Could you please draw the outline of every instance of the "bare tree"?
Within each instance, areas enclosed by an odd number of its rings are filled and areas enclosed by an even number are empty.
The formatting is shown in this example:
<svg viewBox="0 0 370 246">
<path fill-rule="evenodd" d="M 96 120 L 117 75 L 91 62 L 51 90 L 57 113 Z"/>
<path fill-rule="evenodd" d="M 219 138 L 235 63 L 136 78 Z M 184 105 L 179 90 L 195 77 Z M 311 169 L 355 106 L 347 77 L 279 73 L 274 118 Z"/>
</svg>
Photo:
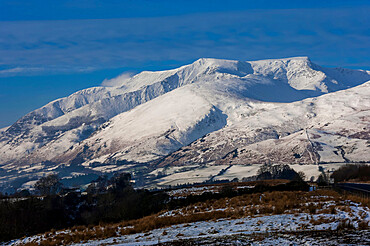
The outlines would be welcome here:
<svg viewBox="0 0 370 246">
<path fill-rule="evenodd" d="M 301 180 L 304 181 L 306 180 L 306 176 L 304 172 L 303 171 L 299 171 L 298 174 Z"/>
<path fill-rule="evenodd" d="M 34 186 L 37 191 L 42 195 L 49 195 L 56 194 L 60 191 L 62 187 L 62 183 L 60 182 L 60 178 L 55 174 L 50 174 L 49 176 L 43 177 L 38 180 Z"/>
</svg>

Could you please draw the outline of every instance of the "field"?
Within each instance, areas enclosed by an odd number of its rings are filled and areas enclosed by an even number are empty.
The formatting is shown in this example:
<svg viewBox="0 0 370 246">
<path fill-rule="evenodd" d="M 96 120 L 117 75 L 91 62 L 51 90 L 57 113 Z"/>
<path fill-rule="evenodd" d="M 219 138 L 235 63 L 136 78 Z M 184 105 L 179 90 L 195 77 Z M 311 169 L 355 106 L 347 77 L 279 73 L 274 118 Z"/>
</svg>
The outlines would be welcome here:
<svg viewBox="0 0 370 246">
<path fill-rule="evenodd" d="M 113 224 L 103 224 L 95 226 L 76 226 L 62 231 L 53 231 L 43 234 L 12 241 L 8 245 L 118 245 L 218 245 L 234 245 L 255 244 L 269 245 L 278 244 L 285 245 L 294 242 L 298 244 L 305 243 L 312 245 L 324 243 L 331 245 L 346 244 L 350 243 L 358 245 L 369 243 L 369 233 L 370 211 L 368 207 L 369 201 L 355 196 L 343 195 L 331 190 L 319 190 L 310 192 L 296 191 L 277 191 L 248 194 L 232 197 L 226 197 L 193 203 L 173 210 L 164 210 L 156 214 L 139 219 Z M 184 188 L 174 191 L 167 191 L 176 199 L 181 199 L 182 196 L 199 195 L 199 191 L 223 192 L 243 187 L 243 188 L 254 185 L 246 183 L 232 186 L 211 186 Z"/>
</svg>

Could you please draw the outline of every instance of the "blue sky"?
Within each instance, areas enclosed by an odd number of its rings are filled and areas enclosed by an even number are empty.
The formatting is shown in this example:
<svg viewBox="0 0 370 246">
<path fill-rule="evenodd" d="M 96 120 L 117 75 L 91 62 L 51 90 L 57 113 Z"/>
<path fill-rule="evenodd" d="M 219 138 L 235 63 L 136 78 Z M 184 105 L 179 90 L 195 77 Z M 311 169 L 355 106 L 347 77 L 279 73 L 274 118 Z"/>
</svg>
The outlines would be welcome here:
<svg viewBox="0 0 370 246">
<path fill-rule="evenodd" d="M 54 1 L 28 0 L 0 0 L 0 127 L 9 125 L 28 112 L 41 106 L 54 99 L 68 95 L 80 89 L 100 85 L 104 79 L 114 77 L 126 71 L 159 70 L 168 69 L 189 63 L 201 57 L 209 57 L 244 60 L 251 60 L 297 56 L 309 56 L 311 60 L 319 65 L 366 69 L 370 70 L 370 1 L 330 1 L 266 1 L 221 1 L 215 0 L 209 1 L 125 0 Z"/>
</svg>

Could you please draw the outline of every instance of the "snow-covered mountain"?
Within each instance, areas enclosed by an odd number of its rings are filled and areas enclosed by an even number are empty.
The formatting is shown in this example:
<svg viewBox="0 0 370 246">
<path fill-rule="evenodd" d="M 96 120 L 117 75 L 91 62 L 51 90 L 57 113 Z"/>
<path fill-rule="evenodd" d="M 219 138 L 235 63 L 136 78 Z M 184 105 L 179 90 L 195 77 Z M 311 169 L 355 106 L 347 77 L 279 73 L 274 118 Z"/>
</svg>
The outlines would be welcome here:
<svg viewBox="0 0 370 246">
<path fill-rule="evenodd" d="M 237 61 L 213 59 L 200 59 L 189 65 L 166 71 L 140 73 L 128 80 L 124 80 L 119 87 L 95 87 L 79 91 L 67 97 L 56 100 L 24 116 L 11 126 L 0 131 L 0 174 L 4 184 L 22 178 L 29 181 L 48 172 L 61 171 L 67 177 L 74 177 L 71 172 L 77 175 L 96 174 L 100 172 L 122 170 L 130 166 L 142 166 L 154 168 L 161 166 L 244 164 L 272 162 L 296 163 L 351 162 L 370 161 L 369 141 L 370 127 L 370 81 L 370 71 L 335 68 L 324 68 L 314 64 L 306 57 L 255 61 Z"/>
</svg>

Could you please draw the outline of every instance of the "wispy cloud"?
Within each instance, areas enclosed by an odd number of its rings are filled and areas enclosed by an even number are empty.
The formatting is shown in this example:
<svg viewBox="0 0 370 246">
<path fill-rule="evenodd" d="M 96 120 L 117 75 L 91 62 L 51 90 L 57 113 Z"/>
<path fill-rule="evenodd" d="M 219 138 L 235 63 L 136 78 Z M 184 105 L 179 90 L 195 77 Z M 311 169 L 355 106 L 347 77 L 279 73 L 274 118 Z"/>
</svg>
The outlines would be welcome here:
<svg viewBox="0 0 370 246">
<path fill-rule="evenodd" d="M 8 76 L 22 74 L 33 73 L 37 72 L 36 73 L 44 70 L 43 68 L 31 67 L 13 67 L 15 68 L 4 69 L 0 70 L 0 76 Z"/>
<path fill-rule="evenodd" d="M 248 60 L 303 55 L 310 56 L 313 61 L 326 65 L 340 65 L 349 66 L 357 64 L 368 67 L 370 48 L 370 32 L 368 28 L 370 7 L 335 9 L 297 9 L 275 10 L 253 10 L 238 12 L 196 14 L 180 16 L 149 18 L 137 18 L 94 20 L 36 21 L 10 22 L 0 22 L 0 66 L 13 67 L 40 67 L 40 74 L 61 67 L 60 71 L 81 71 L 81 67 L 90 67 L 96 69 L 120 67 L 139 67 L 163 61 L 187 61 L 201 57 L 213 57 Z M 356 56 L 356 60 L 350 59 Z"/>
<path fill-rule="evenodd" d="M 40 65 L 40 67 L 16 67 L 4 68 L 0 68 L 0 77 L 26 76 L 29 76 L 41 74 L 52 74 L 69 73 L 73 73 L 80 72 L 78 73 L 90 72 L 96 70 L 96 68 L 92 67 L 81 67 L 59 66 L 53 66 L 43 65 L 45 66 Z"/>
<path fill-rule="evenodd" d="M 134 72 L 125 72 L 116 77 L 111 79 L 105 79 L 102 83 L 101 85 L 104 86 L 109 87 L 113 87 L 120 86 L 125 82 L 132 78 L 135 74 Z"/>
</svg>

